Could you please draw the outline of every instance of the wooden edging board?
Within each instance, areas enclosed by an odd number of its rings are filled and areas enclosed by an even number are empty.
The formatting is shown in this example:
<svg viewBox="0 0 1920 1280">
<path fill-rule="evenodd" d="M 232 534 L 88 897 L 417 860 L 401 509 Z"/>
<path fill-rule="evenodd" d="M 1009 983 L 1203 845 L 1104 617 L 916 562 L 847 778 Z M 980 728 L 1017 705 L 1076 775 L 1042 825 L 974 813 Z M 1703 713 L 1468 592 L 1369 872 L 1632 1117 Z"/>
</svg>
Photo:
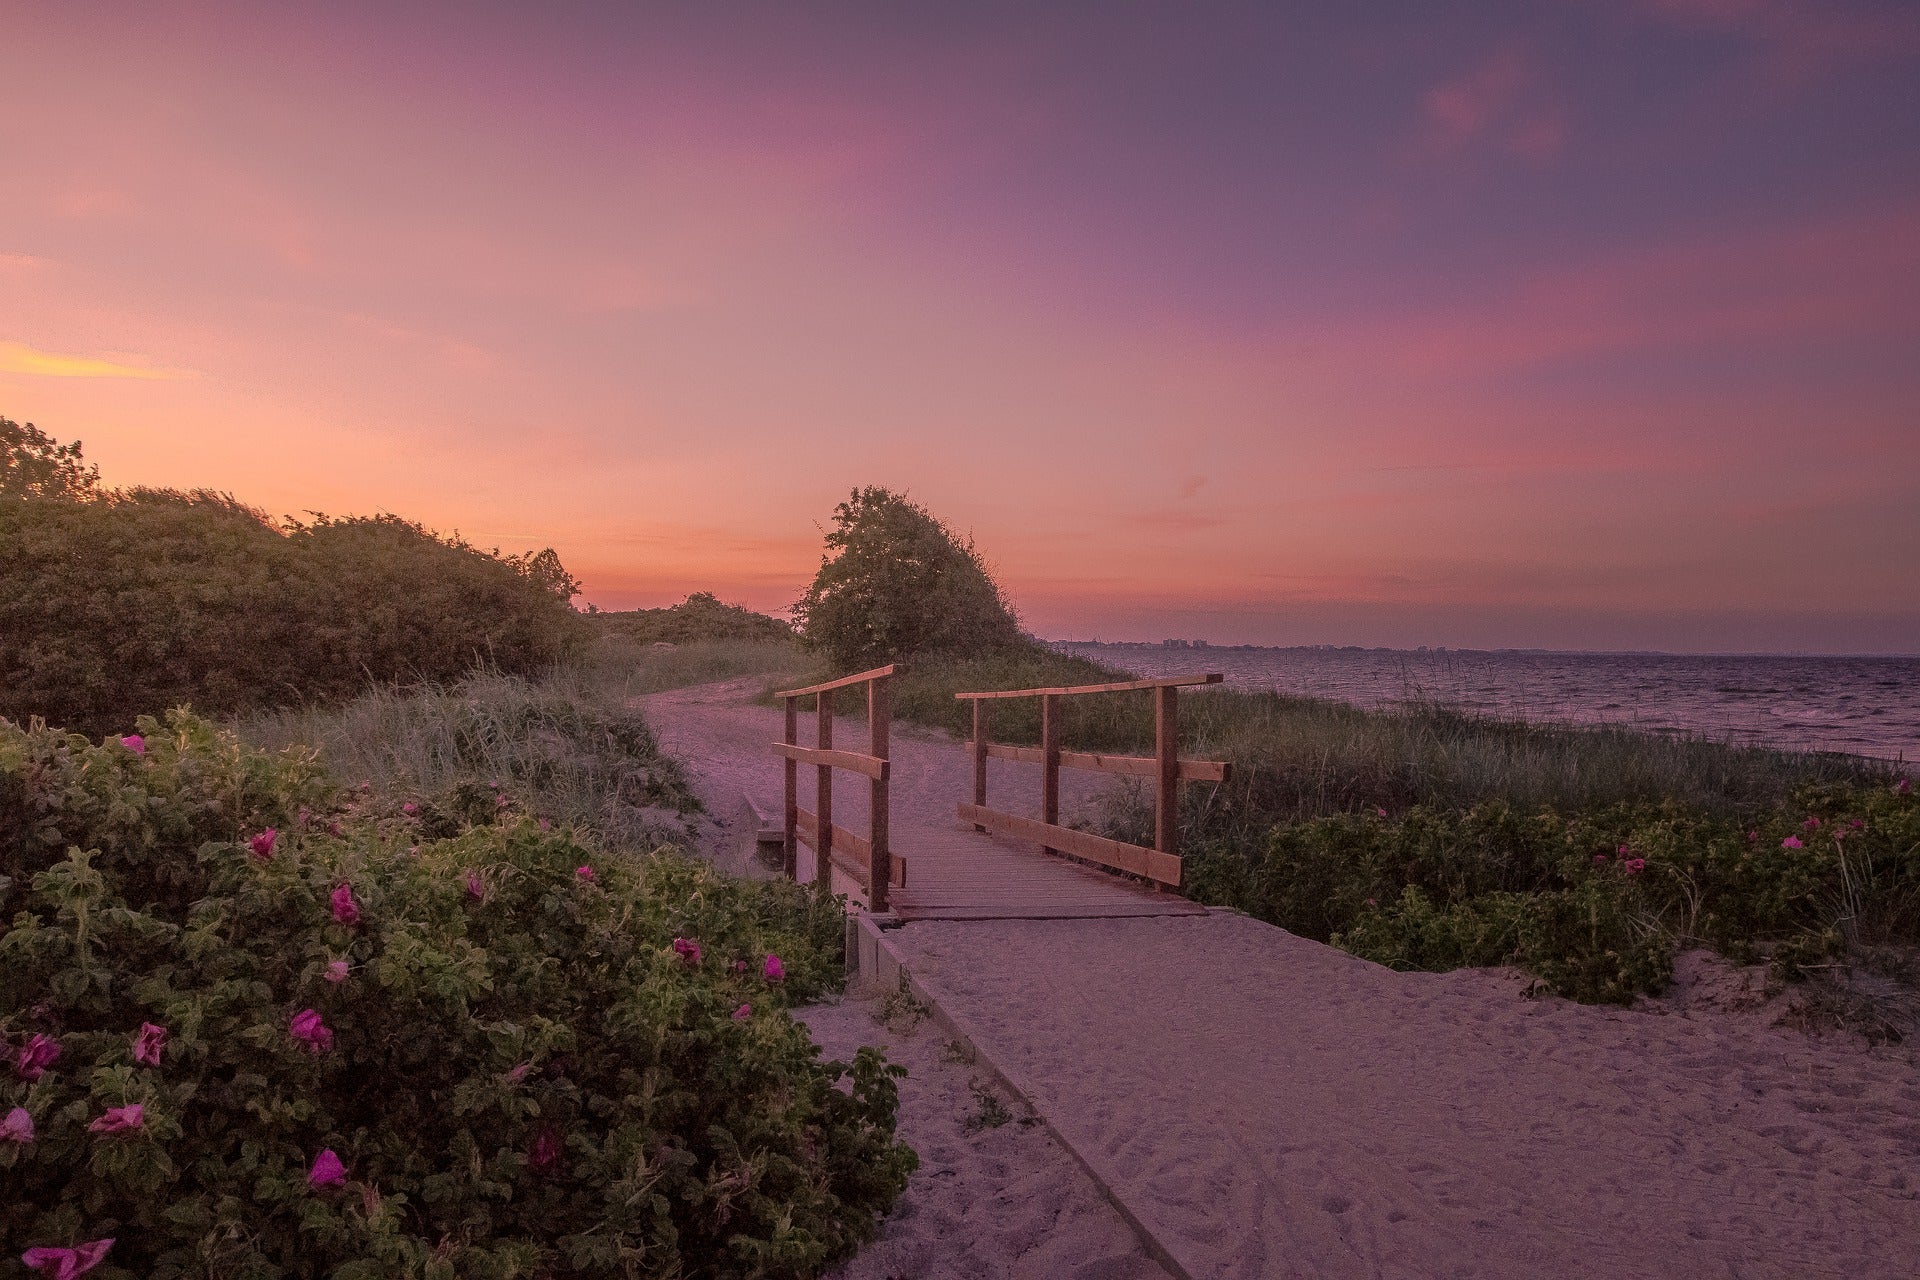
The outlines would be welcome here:
<svg viewBox="0 0 1920 1280">
<path fill-rule="evenodd" d="M 1063 767 L 1140 777 L 1158 777 L 1161 763 L 1154 757 L 1118 756 L 1062 750 L 1059 754 L 1059 764 Z M 1230 765 L 1226 762 L 1180 759 L 1178 775 L 1181 781 L 1201 781 L 1224 782 L 1230 775 Z M 991 757 L 1045 765 L 1046 757 L 1044 749 L 989 743 L 985 753 Z"/>
<path fill-rule="evenodd" d="M 997 834 L 1030 841 L 1122 871 L 1175 887 L 1181 884 L 1181 858 L 1151 848 L 1125 843 L 1067 827 L 1004 813 L 973 804 L 963 803 L 957 806 L 957 815 L 961 820 Z"/>
<path fill-rule="evenodd" d="M 1132 681 L 1069 687 L 1036 688 L 1017 690 L 970 692 L 955 693 L 956 700 L 981 700 L 1053 695 L 1068 695 L 1221 684 L 1224 676 L 1220 673 L 1208 673 L 1200 675 L 1143 679 Z"/>
</svg>

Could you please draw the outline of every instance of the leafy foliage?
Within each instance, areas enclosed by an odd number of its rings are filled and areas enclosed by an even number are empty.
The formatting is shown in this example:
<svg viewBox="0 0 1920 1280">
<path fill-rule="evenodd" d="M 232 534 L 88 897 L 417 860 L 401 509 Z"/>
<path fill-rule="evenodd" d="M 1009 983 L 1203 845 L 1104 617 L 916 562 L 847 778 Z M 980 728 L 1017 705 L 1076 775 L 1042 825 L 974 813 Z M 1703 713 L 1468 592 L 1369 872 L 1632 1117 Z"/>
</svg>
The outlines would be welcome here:
<svg viewBox="0 0 1920 1280">
<path fill-rule="evenodd" d="M 98 487 L 98 468 L 83 462 L 81 441 L 59 444 L 31 423 L 21 424 L 0 416 L 0 497 L 78 500 L 92 496 Z"/>
<path fill-rule="evenodd" d="M 860 488 L 835 509 L 821 568 L 793 611 L 807 645 L 825 655 L 836 667 L 854 670 L 932 652 L 975 655 L 1022 643 L 1018 622 L 970 540 L 963 541 L 922 506 L 882 487 Z"/>
<path fill-rule="evenodd" d="M 824 1063 L 784 1007 L 833 981 L 842 931 L 837 905 L 792 885 L 728 881 L 674 854 L 612 859 L 560 832 L 460 796 L 428 798 L 416 815 L 369 809 L 335 785 L 304 750 L 268 755 L 179 712 L 106 744 L 0 722 L 0 908 L 12 921 L 0 945 L 1 1112 L 29 1116 L 31 1141 L 0 1140 L 2 1276 L 20 1249 L 115 1240 L 96 1280 L 185 1278 L 807 1276 L 860 1241 L 903 1187 L 914 1157 L 893 1139 L 896 1071 L 867 1049 L 851 1064 Z"/>
<path fill-rule="evenodd" d="M 1296 932 L 1396 967 L 1420 969 L 1515 963 L 1537 974 L 1550 989 L 1579 1000 L 1622 1003 L 1665 986 L 1678 942 L 1701 941 L 1741 960 L 1767 956 L 1786 972 L 1858 940 L 1920 943 L 1920 805 L 1896 785 L 1805 787 L 1792 807 L 1746 823 L 1672 805 L 1622 804 L 1575 816 L 1491 802 L 1463 810 L 1417 807 L 1400 816 L 1346 814 L 1276 826 L 1258 857 L 1216 840 L 1189 852 L 1187 891 L 1202 900 L 1232 905 Z"/>
<path fill-rule="evenodd" d="M 86 501 L 0 500 L 0 664 L 0 713 L 18 719 L 34 716 L 95 733 L 188 702 L 208 713 L 349 695 L 376 681 L 454 679 L 483 662 L 511 672 L 535 670 L 563 655 L 579 636 L 579 619 L 566 601 L 575 585 L 550 553 L 502 558 L 392 516 L 315 520 L 281 529 L 263 514 L 216 493 L 134 490 Z"/>
<path fill-rule="evenodd" d="M 675 644 L 720 640 L 790 641 L 795 636 L 792 627 L 782 620 L 737 605 L 725 604 L 711 592 L 696 592 L 672 607 L 621 612 L 598 612 L 590 615 L 597 626 L 638 642 Z"/>
</svg>

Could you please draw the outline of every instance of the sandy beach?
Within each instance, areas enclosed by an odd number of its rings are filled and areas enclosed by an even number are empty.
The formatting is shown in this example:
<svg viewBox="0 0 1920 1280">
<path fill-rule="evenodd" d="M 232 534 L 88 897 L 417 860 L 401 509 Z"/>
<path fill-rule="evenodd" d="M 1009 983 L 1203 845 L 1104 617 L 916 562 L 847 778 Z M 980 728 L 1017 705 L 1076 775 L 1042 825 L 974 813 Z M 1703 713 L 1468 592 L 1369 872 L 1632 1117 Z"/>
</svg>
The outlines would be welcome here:
<svg viewBox="0 0 1920 1280">
<path fill-rule="evenodd" d="M 1228 911 L 1190 918 L 913 922 L 886 935 L 915 976 L 1000 1067 L 1017 1076 L 1040 1114 L 1190 1276 L 1906 1277 L 1920 1257 L 1920 1074 L 1913 1051 L 1777 1026 L 1773 1011 L 1676 996 L 1621 1010 L 1530 996 L 1527 976 L 1505 969 L 1400 974 Z M 1079 1274 L 1029 1270 L 1029 1197 L 1003 1198 L 1016 1163 L 1007 1151 L 987 1157 L 952 1132 L 955 1087 L 923 1044 L 862 1025 L 853 1004 L 808 1016 L 824 1045 L 879 1041 L 910 1067 L 902 1130 L 943 1179 L 936 1194 L 924 1169 L 907 1206 L 848 1276 Z M 778 772 L 766 747 L 778 717 L 737 684 L 659 695 L 644 704 L 663 741 L 717 797 L 743 787 L 777 795 Z M 899 733 L 896 809 L 936 822 L 970 777 L 964 748 L 941 734 Z"/>
</svg>

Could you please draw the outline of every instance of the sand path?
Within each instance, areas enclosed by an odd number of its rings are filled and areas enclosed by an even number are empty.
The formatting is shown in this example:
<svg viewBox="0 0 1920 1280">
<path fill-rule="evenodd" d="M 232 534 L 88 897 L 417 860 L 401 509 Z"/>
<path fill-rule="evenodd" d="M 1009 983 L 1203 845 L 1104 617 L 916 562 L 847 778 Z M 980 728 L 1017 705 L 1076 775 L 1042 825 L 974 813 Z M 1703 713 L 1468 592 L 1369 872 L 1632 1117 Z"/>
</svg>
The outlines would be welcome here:
<svg viewBox="0 0 1920 1280">
<path fill-rule="evenodd" d="M 1908 1277 L 1920 1272 L 1920 1071 L 1910 1050 L 1863 1048 L 1724 1016 L 1687 1016 L 1659 1003 L 1627 1012 L 1524 997 L 1525 980 L 1504 970 L 1400 975 L 1232 913 L 1135 920 L 914 922 L 887 935 L 919 982 L 974 1034 L 982 1051 L 1022 1080 L 1039 1112 L 1189 1276 Z M 779 773 L 765 748 L 777 713 L 741 704 L 744 686 L 712 686 L 647 699 L 647 712 L 662 740 L 714 794 L 757 787 L 776 797 Z M 943 736 L 914 730 L 893 809 L 902 821 L 946 821 L 971 774 L 965 750 Z M 930 1262 L 918 1275 L 957 1274 Z M 1002 796 L 1034 791 L 1017 780 Z"/>
</svg>

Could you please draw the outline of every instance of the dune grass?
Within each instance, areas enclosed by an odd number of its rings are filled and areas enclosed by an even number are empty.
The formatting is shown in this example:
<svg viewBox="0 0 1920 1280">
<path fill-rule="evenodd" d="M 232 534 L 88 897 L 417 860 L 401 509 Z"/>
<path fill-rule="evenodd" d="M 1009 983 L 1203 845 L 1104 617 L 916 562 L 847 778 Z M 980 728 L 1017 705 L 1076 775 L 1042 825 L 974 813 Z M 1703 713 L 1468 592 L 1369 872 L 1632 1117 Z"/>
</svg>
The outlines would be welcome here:
<svg viewBox="0 0 1920 1280">
<path fill-rule="evenodd" d="M 448 795 L 461 805 L 497 787 L 511 802 L 554 823 L 587 832 L 610 847 L 644 848 L 685 838 L 685 823 L 700 807 L 678 762 L 662 754 L 633 700 L 643 694 L 718 680 L 790 670 L 801 664 L 790 642 L 706 641 L 663 648 L 604 635 L 575 658 L 534 678 L 483 671 L 449 684 L 401 689 L 380 685 L 345 703 L 245 716 L 236 725 L 244 739 L 263 747 L 312 744 L 336 776 L 365 782 L 374 796 Z"/>
</svg>

